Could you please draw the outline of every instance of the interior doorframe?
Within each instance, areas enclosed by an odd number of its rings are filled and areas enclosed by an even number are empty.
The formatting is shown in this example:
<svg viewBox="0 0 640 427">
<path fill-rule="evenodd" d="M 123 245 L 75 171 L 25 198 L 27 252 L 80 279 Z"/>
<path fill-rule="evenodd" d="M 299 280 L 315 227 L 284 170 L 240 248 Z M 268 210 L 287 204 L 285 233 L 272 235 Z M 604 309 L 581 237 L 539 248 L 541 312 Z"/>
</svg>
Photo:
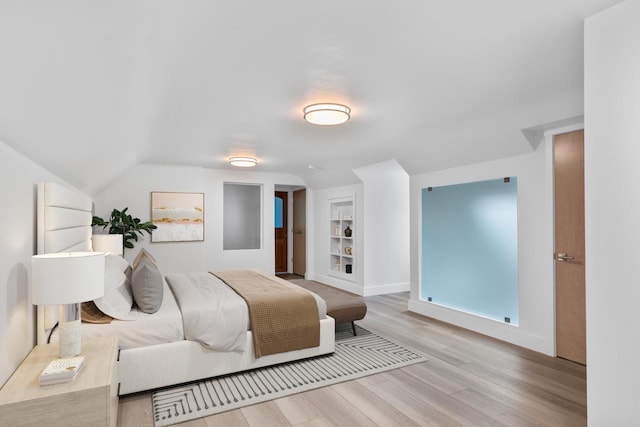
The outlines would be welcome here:
<svg viewBox="0 0 640 427">
<path fill-rule="evenodd" d="M 554 137 L 558 135 L 585 129 L 583 118 L 581 120 L 573 124 L 547 130 L 544 133 L 545 155 L 545 167 L 546 171 L 545 182 L 545 188 L 547 211 L 550 224 L 545 224 L 548 231 L 548 241 L 544 243 L 548 248 L 548 259 L 552 266 L 551 269 L 552 275 L 550 278 L 552 285 L 552 293 L 551 298 L 553 310 L 551 322 L 553 342 L 552 341 L 553 356 L 557 358 L 556 313 L 556 264 L 554 255 L 555 251 L 555 212 L 554 155 Z"/>
<path fill-rule="evenodd" d="M 287 242 L 287 249 L 288 253 L 287 264 L 287 269 L 288 273 L 293 273 L 293 258 L 294 254 L 293 247 L 293 194 L 294 188 L 288 190 L 288 219 Z"/>
<path fill-rule="evenodd" d="M 277 254 L 274 249 L 274 268 L 277 273 L 289 273 L 289 260 L 291 256 L 290 237 L 290 223 L 291 219 L 290 204 L 290 199 L 291 195 L 290 190 L 274 188 L 274 207 L 276 198 L 280 198 L 284 201 L 286 201 L 286 205 L 283 205 L 283 210 L 286 216 L 283 216 L 283 227 L 285 235 L 285 271 L 279 271 L 275 268 L 276 264 Z M 274 233 L 274 243 L 277 242 L 276 233 L 277 235 L 279 229 L 275 227 L 275 215 L 274 218 L 274 225 L 273 229 Z"/>
<path fill-rule="evenodd" d="M 288 193 L 287 202 L 287 219 L 288 223 L 287 230 L 287 273 L 293 273 L 293 255 L 294 257 L 293 248 L 293 192 L 298 190 L 307 189 L 307 213 L 305 220 L 307 231 L 309 226 L 309 188 L 303 185 L 280 185 L 276 184 L 274 187 L 274 197 L 276 191 Z M 308 267 L 309 255 L 309 251 L 308 232 L 307 234 L 307 244 L 306 257 L 307 265 Z"/>
</svg>

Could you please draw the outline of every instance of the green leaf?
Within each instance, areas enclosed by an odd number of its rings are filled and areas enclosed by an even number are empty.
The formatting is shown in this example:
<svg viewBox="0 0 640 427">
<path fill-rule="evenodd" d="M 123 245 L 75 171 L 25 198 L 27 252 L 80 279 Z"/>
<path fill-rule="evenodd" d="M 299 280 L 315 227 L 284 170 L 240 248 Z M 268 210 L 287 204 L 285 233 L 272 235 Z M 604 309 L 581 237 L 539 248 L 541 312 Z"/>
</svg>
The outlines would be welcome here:
<svg viewBox="0 0 640 427">
<path fill-rule="evenodd" d="M 101 226 L 104 228 L 109 227 L 109 234 L 123 234 L 123 248 L 128 248 L 130 249 L 134 247 L 134 241 L 138 242 L 138 234 L 143 235 L 146 231 L 150 236 L 153 230 L 158 228 L 151 221 L 143 222 L 138 218 L 135 218 L 131 215 L 127 213 L 128 206 L 121 210 L 113 209 L 109 221 L 105 221 L 101 218 L 96 216 L 92 217 L 92 225 Z"/>
</svg>

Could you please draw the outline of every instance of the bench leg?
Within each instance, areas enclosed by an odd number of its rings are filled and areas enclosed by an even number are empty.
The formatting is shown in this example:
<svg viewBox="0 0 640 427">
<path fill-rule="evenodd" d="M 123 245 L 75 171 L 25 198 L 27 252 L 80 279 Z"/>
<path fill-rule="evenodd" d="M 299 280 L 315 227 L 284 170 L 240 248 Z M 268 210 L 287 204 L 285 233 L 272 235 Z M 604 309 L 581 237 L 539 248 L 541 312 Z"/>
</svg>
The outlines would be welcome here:
<svg viewBox="0 0 640 427">
<path fill-rule="evenodd" d="M 356 336 L 357 336 L 357 334 L 354 321 L 351 322 L 351 323 L 353 331 L 353 335 Z"/>
</svg>

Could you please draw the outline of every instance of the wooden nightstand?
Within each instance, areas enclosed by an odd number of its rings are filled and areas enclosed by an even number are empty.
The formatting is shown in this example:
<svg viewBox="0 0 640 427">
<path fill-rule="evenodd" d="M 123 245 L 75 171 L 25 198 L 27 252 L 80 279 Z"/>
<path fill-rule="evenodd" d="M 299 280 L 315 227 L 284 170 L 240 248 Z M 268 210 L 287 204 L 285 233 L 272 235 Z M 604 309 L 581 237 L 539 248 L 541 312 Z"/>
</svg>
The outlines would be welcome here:
<svg viewBox="0 0 640 427">
<path fill-rule="evenodd" d="M 0 418 L 2 425 L 13 426 L 41 425 L 54 426 L 60 425 L 69 426 L 116 426 L 118 401 L 117 364 L 118 346 L 116 337 L 101 337 L 82 341 L 82 353 L 85 357 L 85 364 L 75 379 L 69 382 L 44 386 L 39 386 L 39 375 L 51 360 L 58 356 L 58 344 L 39 345 L 35 347 L 0 391 Z"/>
</svg>

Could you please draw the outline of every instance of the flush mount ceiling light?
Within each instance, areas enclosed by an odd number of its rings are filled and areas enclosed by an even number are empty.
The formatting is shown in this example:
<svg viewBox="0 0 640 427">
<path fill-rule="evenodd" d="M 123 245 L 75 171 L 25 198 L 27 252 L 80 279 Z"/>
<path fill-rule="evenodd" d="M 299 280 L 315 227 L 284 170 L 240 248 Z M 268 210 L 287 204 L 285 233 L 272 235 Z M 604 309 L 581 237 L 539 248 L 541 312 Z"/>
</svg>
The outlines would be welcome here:
<svg viewBox="0 0 640 427">
<path fill-rule="evenodd" d="M 313 104 L 308 106 L 303 109 L 304 115 L 304 119 L 310 123 L 318 125 L 335 125 L 344 123 L 349 120 L 351 111 L 350 108 L 344 105 L 331 103 L 319 103 L 317 104 Z"/>
<path fill-rule="evenodd" d="M 230 165 L 238 167 L 252 167 L 256 166 L 257 162 L 257 159 L 252 157 L 230 157 L 229 160 Z"/>
</svg>

